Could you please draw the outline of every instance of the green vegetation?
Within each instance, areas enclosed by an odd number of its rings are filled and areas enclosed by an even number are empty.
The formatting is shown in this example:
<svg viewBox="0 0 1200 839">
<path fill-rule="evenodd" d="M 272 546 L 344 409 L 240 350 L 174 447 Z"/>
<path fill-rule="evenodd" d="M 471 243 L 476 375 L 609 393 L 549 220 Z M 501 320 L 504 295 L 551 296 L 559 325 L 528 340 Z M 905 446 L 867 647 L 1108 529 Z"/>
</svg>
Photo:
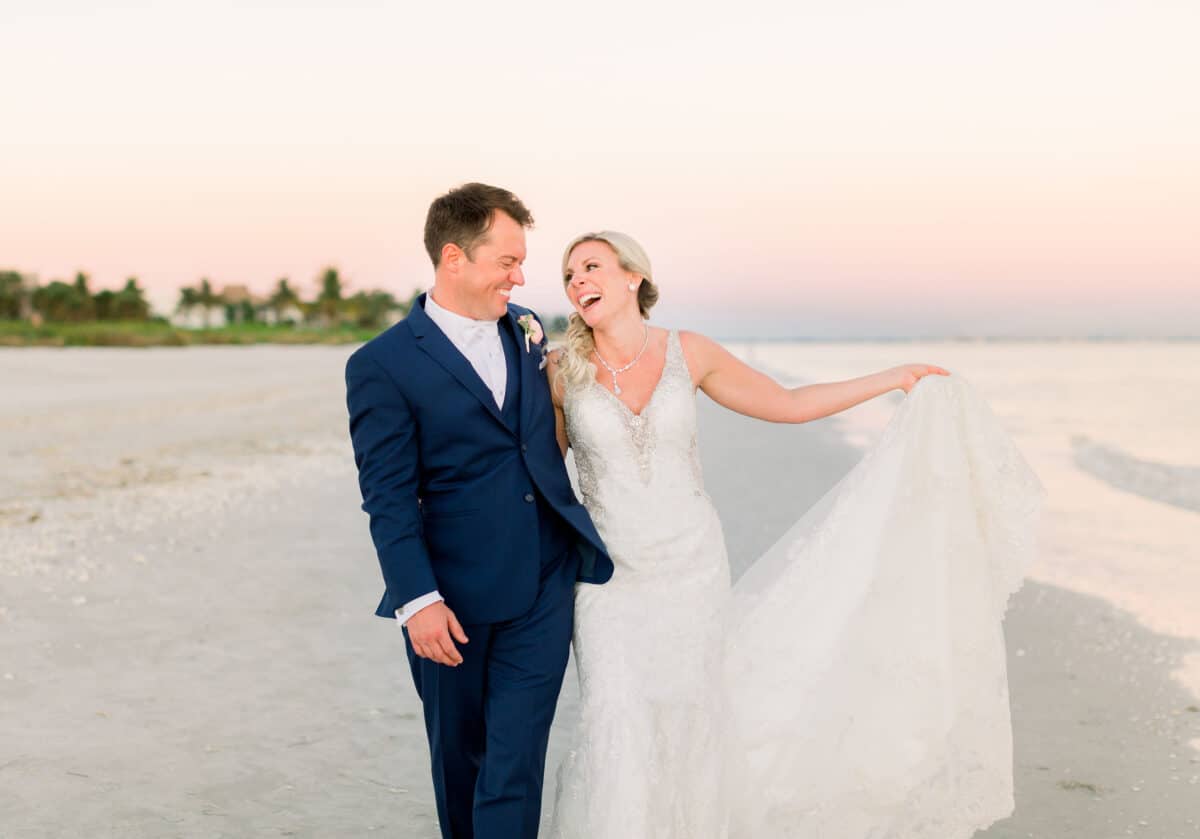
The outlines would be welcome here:
<svg viewBox="0 0 1200 839">
<path fill-rule="evenodd" d="M 321 343 L 357 343 L 367 340 L 405 315 L 419 292 L 402 302 L 386 291 L 372 290 L 346 295 L 346 284 L 336 268 L 328 267 L 317 277 L 317 294 L 311 302 L 303 299 L 287 278 L 280 278 L 269 296 L 256 296 L 244 285 L 227 285 L 218 292 L 207 277 L 193 287 L 183 287 L 171 319 L 154 316 L 137 278 L 130 277 L 119 291 L 103 290 L 93 293 L 86 274 L 79 272 L 71 283 L 55 280 L 43 286 L 16 271 L 0 271 L 0 346 L 184 346 L 196 344 Z"/>
<path fill-rule="evenodd" d="M 406 315 L 420 293 L 419 289 L 403 302 L 384 290 L 361 290 L 347 296 L 347 283 L 335 267 L 326 267 L 315 280 L 315 297 L 306 302 L 287 277 L 278 279 L 269 295 L 255 295 L 244 285 L 225 285 L 219 292 L 208 278 L 181 289 L 171 318 L 155 316 L 136 277 L 129 277 L 120 290 L 91 291 L 89 277 L 80 271 L 71 283 L 55 280 L 44 285 L 15 271 L 0 270 L 0 346 L 184 346 L 202 344 L 336 344 L 365 342 Z M 550 336 L 562 336 L 568 319 L 560 314 L 545 321 Z"/>
<path fill-rule="evenodd" d="M 27 321 L 0 320 L 0 346 L 123 346 L 127 347 L 182 346 L 209 344 L 243 345 L 267 343 L 282 344 L 330 344 L 361 343 L 377 335 L 379 330 L 348 326 L 324 329 L 252 323 L 205 329 L 177 328 L 162 318 L 145 321 L 123 321 L 76 323 L 46 323 L 35 325 Z"/>
</svg>

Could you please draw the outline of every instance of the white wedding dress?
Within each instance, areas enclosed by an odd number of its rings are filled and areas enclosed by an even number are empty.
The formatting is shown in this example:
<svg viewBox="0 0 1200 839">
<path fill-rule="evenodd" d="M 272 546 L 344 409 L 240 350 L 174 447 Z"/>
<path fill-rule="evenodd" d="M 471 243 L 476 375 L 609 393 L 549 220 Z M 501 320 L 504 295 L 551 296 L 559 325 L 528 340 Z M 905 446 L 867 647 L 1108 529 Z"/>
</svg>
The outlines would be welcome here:
<svg viewBox="0 0 1200 839">
<path fill-rule="evenodd" d="M 731 586 L 721 523 L 703 485 L 697 448 L 695 393 L 676 331 L 670 332 L 663 376 L 640 417 L 596 381 L 567 388 L 564 411 L 578 469 L 581 496 L 616 564 L 610 583 L 577 585 L 574 647 L 581 688 L 580 728 L 559 772 L 551 836 L 560 839 L 964 839 L 1013 811 L 1011 727 L 1001 618 L 1034 556 L 1044 488 L 983 401 L 960 376 L 924 376 L 908 394 L 874 448 Z"/>
</svg>

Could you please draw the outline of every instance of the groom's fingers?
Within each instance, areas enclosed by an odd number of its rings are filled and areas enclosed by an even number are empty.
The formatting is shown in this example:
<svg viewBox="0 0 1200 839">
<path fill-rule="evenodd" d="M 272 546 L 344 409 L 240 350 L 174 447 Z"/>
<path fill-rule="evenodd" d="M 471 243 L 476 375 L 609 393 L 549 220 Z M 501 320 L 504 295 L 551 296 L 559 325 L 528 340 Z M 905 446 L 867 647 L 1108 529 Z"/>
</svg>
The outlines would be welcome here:
<svg viewBox="0 0 1200 839">
<path fill-rule="evenodd" d="M 422 657 L 443 665 L 452 666 L 456 664 L 445 652 L 441 644 L 436 641 L 433 641 L 427 644 L 419 646 L 414 645 L 414 650 L 418 656 Z"/>
<path fill-rule="evenodd" d="M 436 639 L 435 644 L 441 656 L 438 660 L 444 664 L 455 666 L 462 663 L 463 659 L 451 639 L 449 631 L 444 629 Z"/>
<path fill-rule="evenodd" d="M 463 644 L 468 643 L 468 639 L 461 625 L 452 611 L 447 610 L 448 614 L 448 623 L 449 629 L 455 640 Z"/>
<path fill-rule="evenodd" d="M 431 660 L 437 663 L 449 666 L 455 666 L 462 663 L 462 657 L 454 645 L 446 628 L 442 628 L 440 631 L 424 639 L 422 644 L 414 644 L 414 651 L 420 656 Z"/>
<path fill-rule="evenodd" d="M 453 612 L 441 602 L 437 602 L 419 611 L 408 620 L 407 627 L 409 637 L 416 655 L 447 666 L 456 666 L 464 661 L 454 643 L 451 634 L 462 643 L 467 643 L 467 637 Z"/>
</svg>

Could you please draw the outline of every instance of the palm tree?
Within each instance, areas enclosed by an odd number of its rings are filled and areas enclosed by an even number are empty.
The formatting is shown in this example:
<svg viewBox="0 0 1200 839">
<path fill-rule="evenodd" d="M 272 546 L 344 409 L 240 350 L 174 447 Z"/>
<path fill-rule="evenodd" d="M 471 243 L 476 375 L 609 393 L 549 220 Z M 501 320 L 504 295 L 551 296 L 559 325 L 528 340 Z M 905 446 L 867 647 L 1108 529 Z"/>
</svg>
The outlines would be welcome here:
<svg viewBox="0 0 1200 839">
<path fill-rule="evenodd" d="M 72 294 L 69 305 L 70 313 L 68 319 L 76 321 L 88 321 L 94 319 L 96 312 L 96 306 L 89 288 L 89 277 L 81 271 L 75 275 Z"/>
<path fill-rule="evenodd" d="M 199 298 L 197 290 L 192 287 L 184 287 L 180 289 L 180 297 L 176 307 L 176 310 L 187 315 L 195 306 L 199 305 Z"/>
<path fill-rule="evenodd" d="M 276 324 L 282 320 L 283 312 L 290 307 L 295 307 L 299 305 L 300 301 L 299 295 L 290 286 L 288 278 L 284 277 L 279 280 L 277 286 L 268 299 L 268 304 L 275 315 Z"/>
<path fill-rule="evenodd" d="M 91 320 L 95 313 L 96 305 L 87 288 L 88 278 L 84 273 L 78 273 L 73 284 L 56 280 L 34 290 L 32 298 L 33 308 L 48 321 L 64 322 L 68 321 L 75 322 Z"/>
<path fill-rule="evenodd" d="M 47 321 L 58 322 L 72 320 L 75 307 L 76 291 L 75 287 L 61 281 L 55 280 L 44 286 L 35 289 L 32 300 L 34 309 Z"/>
<path fill-rule="evenodd" d="M 23 305 L 26 294 L 24 278 L 18 271 L 0 271 L 0 319 L 17 319 L 22 317 Z"/>
<path fill-rule="evenodd" d="M 121 291 L 117 292 L 112 300 L 113 312 L 117 319 L 126 320 L 146 320 L 149 315 L 149 303 L 145 298 L 144 291 L 138 284 L 137 277 L 130 277 Z"/>
<path fill-rule="evenodd" d="M 343 283 L 338 271 L 335 267 L 330 266 L 324 270 L 319 280 L 320 290 L 317 299 L 317 307 L 327 327 L 336 324 L 343 301 L 342 293 L 343 289 Z"/>
<path fill-rule="evenodd" d="M 346 307 L 354 321 L 360 327 L 377 329 L 383 326 L 389 313 L 401 308 L 401 306 L 390 292 L 376 290 L 371 292 L 361 291 L 356 293 L 345 301 Z"/>
<path fill-rule="evenodd" d="M 196 303 L 202 307 L 203 315 L 203 326 L 205 329 L 209 328 L 211 309 L 221 303 L 220 297 L 214 291 L 208 278 L 202 278 L 198 291 L 196 293 Z"/>
<path fill-rule="evenodd" d="M 115 303 L 116 293 L 108 289 L 104 289 L 96 293 L 92 298 L 95 305 L 95 316 L 97 320 L 113 320 L 118 319 Z"/>
</svg>

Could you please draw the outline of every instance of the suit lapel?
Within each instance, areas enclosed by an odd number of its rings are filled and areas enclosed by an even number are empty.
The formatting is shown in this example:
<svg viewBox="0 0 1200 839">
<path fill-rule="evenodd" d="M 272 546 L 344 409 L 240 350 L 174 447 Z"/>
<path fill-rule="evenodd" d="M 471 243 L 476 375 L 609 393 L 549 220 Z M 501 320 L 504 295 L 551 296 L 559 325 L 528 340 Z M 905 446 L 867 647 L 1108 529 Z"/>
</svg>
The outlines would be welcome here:
<svg viewBox="0 0 1200 839">
<path fill-rule="evenodd" d="M 531 342 L 529 351 L 525 352 L 525 334 L 510 308 L 506 320 L 517 342 L 519 375 L 520 379 L 520 423 L 523 430 L 531 428 L 535 382 L 533 373 L 538 373 L 536 364 L 532 360 L 536 358 L 540 362 L 540 349 Z"/>
<path fill-rule="evenodd" d="M 491 390 L 484 383 L 466 358 L 424 311 L 426 294 L 421 294 L 414 303 L 406 320 L 417 341 L 418 347 L 449 373 L 465 388 L 474 395 L 488 412 L 505 428 L 512 431 L 504 421 Z"/>
<path fill-rule="evenodd" d="M 515 428 L 519 428 L 521 380 L 519 367 L 521 362 L 518 347 L 518 343 L 513 335 L 506 318 L 501 318 L 499 322 L 499 331 L 501 335 L 501 341 L 504 352 L 507 375 L 507 383 L 505 399 L 501 412 L 506 422 Z"/>
</svg>

